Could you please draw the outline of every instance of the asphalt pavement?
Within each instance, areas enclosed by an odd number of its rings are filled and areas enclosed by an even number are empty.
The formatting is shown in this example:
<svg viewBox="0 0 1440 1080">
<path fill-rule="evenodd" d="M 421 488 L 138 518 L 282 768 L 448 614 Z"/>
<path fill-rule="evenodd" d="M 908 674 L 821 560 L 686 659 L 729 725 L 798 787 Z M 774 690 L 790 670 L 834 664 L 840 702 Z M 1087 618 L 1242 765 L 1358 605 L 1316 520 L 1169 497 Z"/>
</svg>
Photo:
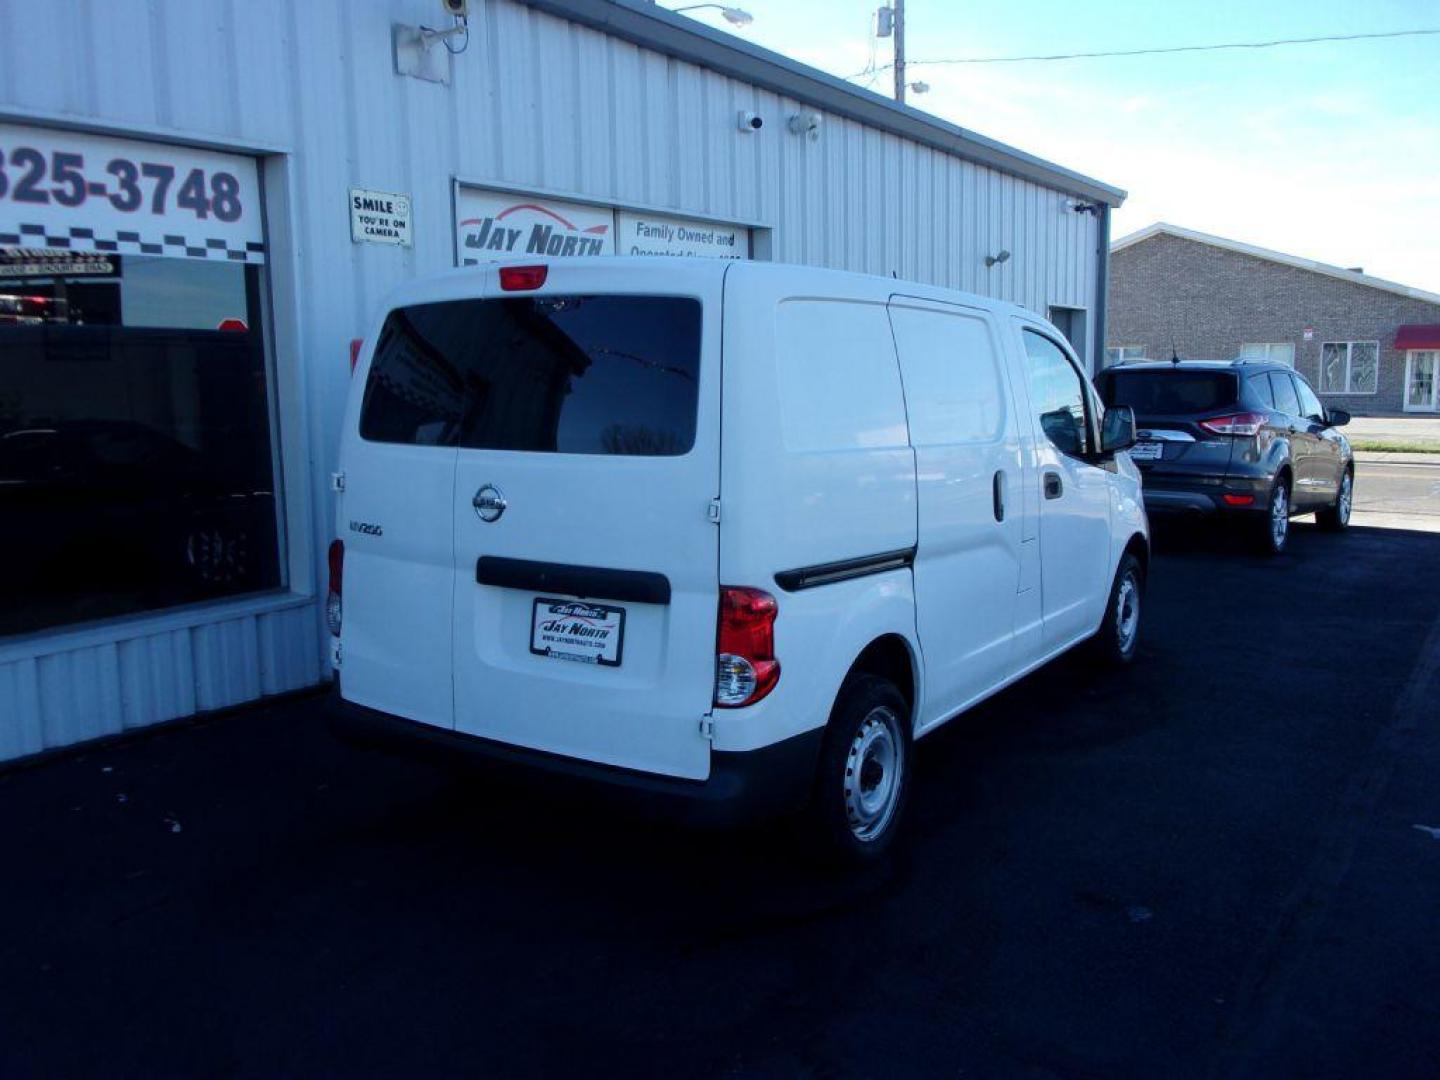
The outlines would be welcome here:
<svg viewBox="0 0 1440 1080">
<path fill-rule="evenodd" d="M 1440 536 L 1360 527 L 1336 537 L 1298 524 L 1287 556 L 1268 563 L 1206 530 L 1161 536 L 1137 666 L 1115 675 L 1076 655 L 1056 662 L 921 743 L 908 835 L 888 864 L 863 876 L 835 876 L 798 857 L 784 828 L 700 834 L 615 810 L 603 796 L 384 756 L 333 742 L 314 698 L 288 700 L 0 774 L 0 1076 L 68 1076 L 487 1075 L 1197 1077 L 1433 1077 L 1440 1073 L 1440 732 Z"/>
</svg>

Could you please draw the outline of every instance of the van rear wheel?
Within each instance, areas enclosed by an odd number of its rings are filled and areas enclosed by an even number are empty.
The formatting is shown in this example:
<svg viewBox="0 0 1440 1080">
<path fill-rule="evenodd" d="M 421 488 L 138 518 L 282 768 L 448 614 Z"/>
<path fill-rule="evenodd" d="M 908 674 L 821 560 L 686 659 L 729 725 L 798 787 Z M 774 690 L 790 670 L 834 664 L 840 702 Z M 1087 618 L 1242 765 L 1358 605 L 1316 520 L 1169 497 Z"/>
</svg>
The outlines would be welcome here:
<svg viewBox="0 0 1440 1080">
<path fill-rule="evenodd" d="M 836 702 L 822 748 L 815 785 L 806 815 L 808 830 L 828 859 L 851 864 L 865 864 L 880 860 L 895 840 L 908 798 L 913 747 L 909 708 L 895 684 L 879 676 L 856 673 L 847 679 Z"/>
</svg>

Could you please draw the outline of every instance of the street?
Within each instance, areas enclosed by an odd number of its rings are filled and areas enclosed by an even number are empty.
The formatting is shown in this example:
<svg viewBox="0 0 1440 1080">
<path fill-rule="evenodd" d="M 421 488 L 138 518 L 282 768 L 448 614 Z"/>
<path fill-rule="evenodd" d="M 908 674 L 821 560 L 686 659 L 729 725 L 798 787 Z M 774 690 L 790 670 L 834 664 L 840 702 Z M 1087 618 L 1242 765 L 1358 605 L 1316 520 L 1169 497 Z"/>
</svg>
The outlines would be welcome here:
<svg viewBox="0 0 1440 1080">
<path fill-rule="evenodd" d="M 908 834 L 892 861 L 866 877 L 836 878 L 796 856 L 783 827 L 733 834 L 695 833 L 613 810 L 602 794 L 392 758 L 334 742 L 313 696 L 286 700 L 0 774 L 0 858 L 9 871 L 0 901 L 0 1073 L 5 1076 L 544 1075 L 1346 1076 L 1433 1077 L 1440 1068 L 1440 953 L 1433 940 L 1440 896 L 1440 734 L 1433 723 L 1440 684 L 1440 537 L 1359 527 L 1337 537 L 1298 522 L 1286 557 L 1265 562 L 1202 532 L 1169 537 L 1154 563 L 1139 663 L 1120 675 L 1095 670 L 1078 654 L 1052 664 L 922 743 Z"/>
<path fill-rule="evenodd" d="M 1357 463 L 1354 509 L 1357 524 L 1384 524 L 1393 527 L 1440 531 L 1440 454 L 1365 454 Z"/>
</svg>

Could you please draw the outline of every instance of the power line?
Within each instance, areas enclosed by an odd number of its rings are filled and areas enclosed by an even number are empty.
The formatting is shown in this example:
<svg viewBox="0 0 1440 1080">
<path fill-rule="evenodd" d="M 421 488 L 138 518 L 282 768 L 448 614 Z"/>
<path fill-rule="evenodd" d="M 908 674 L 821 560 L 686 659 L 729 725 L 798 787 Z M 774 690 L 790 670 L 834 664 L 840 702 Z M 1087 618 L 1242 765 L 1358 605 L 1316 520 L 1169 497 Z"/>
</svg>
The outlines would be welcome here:
<svg viewBox="0 0 1440 1080">
<path fill-rule="evenodd" d="M 1140 49 L 994 57 L 975 57 L 917 60 L 907 60 L 907 66 L 927 65 L 989 64 L 1040 61 L 1055 61 L 1090 58 L 1119 57 L 1244 49 L 1260 49 L 1280 46 L 1438 35 L 1440 28 L 1424 28 L 1398 31 L 1321 36 L 1261 41 L 1145 48 Z M 887 64 L 846 77 L 851 78 L 890 68 L 894 64 Z"/>
</svg>

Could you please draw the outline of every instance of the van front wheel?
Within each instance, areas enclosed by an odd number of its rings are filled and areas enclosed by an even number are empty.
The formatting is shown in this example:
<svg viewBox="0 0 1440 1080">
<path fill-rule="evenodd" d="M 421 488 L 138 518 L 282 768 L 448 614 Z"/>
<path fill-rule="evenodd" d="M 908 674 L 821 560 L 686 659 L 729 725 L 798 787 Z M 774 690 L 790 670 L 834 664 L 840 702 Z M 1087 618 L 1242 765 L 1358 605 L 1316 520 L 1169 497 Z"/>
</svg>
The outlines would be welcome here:
<svg viewBox="0 0 1440 1080">
<path fill-rule="evenodd" d="M 835 706 L 822 748 L 815 787 L 807 814 L 810 830 L 828 857 L 852 864 L 866 864 L 880 859 L 894 842 L 908 797 L 913 749 L 909 707 L 893 683 L 876 675 L 856 674 L 846 680 Z"/>
<path fill-rule="evenodd" d="M 1144 574 L 1139 561 L 1134 554 L 1127 553 L 1121 558 L 1110 592 L 1104 618 L 1098 631 L 1092 641 L 1092 647 L 1102 661 L 1113 666 L 1126 666 L 1134 660 L 1139 635 L 1141 608 L 1144 592 Z"/>
</svg>

